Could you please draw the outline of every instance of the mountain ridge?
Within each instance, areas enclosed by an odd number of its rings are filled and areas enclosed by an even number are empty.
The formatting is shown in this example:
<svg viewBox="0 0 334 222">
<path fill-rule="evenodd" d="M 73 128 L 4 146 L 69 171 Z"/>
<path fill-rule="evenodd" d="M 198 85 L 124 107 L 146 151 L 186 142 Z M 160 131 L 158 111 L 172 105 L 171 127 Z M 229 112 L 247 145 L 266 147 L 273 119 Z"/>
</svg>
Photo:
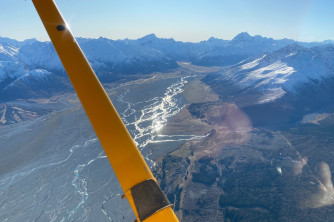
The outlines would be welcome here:
<svg viewBox="0 0 334 222">
<path fill-rule="evenodd" d="M 306 47 L 321 46 L 328 42 L 316 43 L 300 43 L 290 39 L 286 39 L 276 40 L 258 35 L 254 36 L 249 35 L 246 31 L 239 34 L 231 40 L 225 40 L 212 37 L 207 40 L 196 43 L 176 41 L 174 39 L 158 38 L 154 33 L 135 40 L 126 39 L 122 40 L 113 40 L 101 37 L 97 39 L 77 38 L 78 42 L 90 63 L 102 82 L 111 82 L 130 74 L 158 72 L 178 68 L 177 61 L 184 61 L 189 62 L 195 65 L 210 66 L 220 66 L 233 65 L 243 61 L 253 56 L 261 56 L 265 53 L 270 53 L 292 44 Z M 32 81 L 15 81 L 19 78 L 37 70 L 44 70 L 44 73 L 51 73 L 55 78 L 53 83 L 56 89 L 70 90 L 72 86 L 65 84 L 67 77 L 54 48 L 51 42 L 41 42 L 35 39 L 31 39 L 19 41 L 8 38 L 0 37 L 0 96 L 2 100 L 21 98 L 22 94 L 18 97 L 16 93 L 12 94 L 15 90 L 19 90 L 24 83 L 26 90 L 38 90 L 36 79 L 28 78 Z M 42 86 L 49 85 L 49 78 L 45 78 L 44 81 L 38 80 L 41 87 L 41 91 L 51 91 Z M 30 92 L 25 95 L 38 95 L 38 92 Z M 10 88 L 11 94 L 6 91 Z M 15 85 L 19 82 L 20 87 Z"/>
<path fill-rule="evenodd" d="M 298 44 L 291 44 L 273 52 L 251 57 L 233 65 L 225 67 L 219 72 L 209 75 L 202 80 L 214 89 L 224 101 L 234 102 L 244 109 L 247 115 L 251 117 L 253 122 L 260 125 L 284 123 L 285 124 L 301 120 L 305 114 L 316 112 L 321 112 L 334 105 L 334 61 L 331 60 L 334 56 L 334 47 L 332 44 L 324 45 L 320 45 L 308 48 Z"/>
</svg>

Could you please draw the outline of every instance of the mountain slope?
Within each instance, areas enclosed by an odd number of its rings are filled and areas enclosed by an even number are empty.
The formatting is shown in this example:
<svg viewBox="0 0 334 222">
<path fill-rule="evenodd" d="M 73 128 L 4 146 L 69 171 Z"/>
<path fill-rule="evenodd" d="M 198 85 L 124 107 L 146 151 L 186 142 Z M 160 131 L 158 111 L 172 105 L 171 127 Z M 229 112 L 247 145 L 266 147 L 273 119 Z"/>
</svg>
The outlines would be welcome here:
<svg viewBox="0 0 334 222">
<path fill-rule="evenodd" d="M 333 104 L 334 98 L 334 62 L 332 59 L 334 56 L 334 45 L 322 45 L 310 48 L 307 48 L 297 44 L 292 44 L 275 51 L 260 56 L 247 59 L 235 65 L 227 67 L 220 73 L 207 76 L 204 81 L 209 84 L 226 100 L 230 99 L 235 101 L 246 110 L 256 123 L 262 118 L 262 125 L 271 122 L 277 117 L 284 117 L 284 112 L 287 115 L 285 121 L 276 119 L 279 122 L 289 122 L 299 120 L 306 113 L 324 108 Z"/>
</svg>

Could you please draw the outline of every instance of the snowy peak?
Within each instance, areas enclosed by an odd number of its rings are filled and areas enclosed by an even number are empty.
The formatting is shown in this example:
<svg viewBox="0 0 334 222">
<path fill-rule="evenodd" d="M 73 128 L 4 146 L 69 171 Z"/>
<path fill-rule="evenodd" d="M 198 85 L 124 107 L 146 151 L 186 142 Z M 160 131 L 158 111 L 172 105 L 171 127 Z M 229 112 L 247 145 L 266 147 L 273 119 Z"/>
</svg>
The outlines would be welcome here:
<svg viewBox="0 0 334 222">
<path fill-rule="evenodd" d="M 156 35 L 152 33 L 152 34 L 147 35 L 139 39 L 140 40 L 154 40 L 158 39 Z"/>
<path fill-rule="evenodd" d="M 252 36 L 251 36 L 246 32 L 241 32 L 232 39 L 232 42 L 242 41 L 246 41 L 252 38 Z"/>
<path fill-rule="evenodd" d="M 137 40 L 140 42 L 143 43 L 151 43 L 158 40 L 157 36 L 154 34 L 151 34 L 147 35 Z"/>
<path fill-rule="evenodd" d="M 235 37 L 230 43 L 230 46 L 236 48 L 242 48 L 246 51 L 261 52 L 271 52 L 286 46 L 290 44 L 297 43 L 293 40 L 285 39 L 279 40 L 275 40 L 271 38 L 263 37 L 259 35 L 251 36 L 247 33 L 241 33 Z"/>
<path fill-rule="evenodd" d="M 235 64 L 249 57 L 256 55 L 260 55 L 264 53 L 269 53 L 296 42 L 293 40 L 284 39 L 282 40 L 275 40 L 271 38 L 262 37 L 258 35 L 254 36 L 249 35 L 247 32 L 244 32 L 239 34 L 230 41 L 226 41 L 222 40 L 221 44 L 216 44 L 218 40 L 209 40 L 205 42 L 200 42 L 204 45 L 205 43 L 208 47 L 204 49 L 194 62 L 195 64 L 202 65 L 230 65 Z"/>
<path fill-rule="evenodd" d="M 231 40 L 230 45 L 239 46 L 237 45 L 242 44 L 256 46 L 260 46 L 261 48 L 261 44 L 266 47 L 272 46 L 274 50 L 275 48 L 276 50 L 275 45 L 282 40 L 275 40 L 271 38 L 263 37 L 259 35 L 252 36 L 247 33 L 248 32 L 242 32 L 236 36 Z M 291 42 L 285 44 L 290 44 L 295 41 L 291 40 Z"/>
<path fill-rule="evenodd" d="M 16 40 L 4 37 L 0 37 L 0 44 L 5 44 L 5 43 L 9 44 L 13 46 L 20 46 L 21 44 L 22 43 Z"/>
</svg>

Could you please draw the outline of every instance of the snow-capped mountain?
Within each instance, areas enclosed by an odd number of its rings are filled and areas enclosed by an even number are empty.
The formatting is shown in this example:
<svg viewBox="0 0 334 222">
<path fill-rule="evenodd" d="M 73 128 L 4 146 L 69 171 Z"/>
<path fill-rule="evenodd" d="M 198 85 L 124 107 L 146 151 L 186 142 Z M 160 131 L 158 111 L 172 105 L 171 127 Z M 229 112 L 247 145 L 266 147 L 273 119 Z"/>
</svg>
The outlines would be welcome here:
<svg viewBox="0 0 334 222">
<path fill-rule="evenodd" d="M 130 44 L 126 41 L 116 41 L 104 38 L 94 39 L 85 39 L 79 38 L 78 42 L 94 69 L 98 72 L 112 72 L 126 74 L 133 74 L 142 72 L 145 73 L 164 70 L 169 68 L 173 68 L 177 67 L 176 61 L 165 55 L 163 52 L 148 46 L 141 45 L 137 39 L 137 44 Z"/>
<path fill-rule="evenodd" d="M 334 105 L 334 44 L 320 45 L 308 48 L 295 43 L 269 53 L 251 57 L 234 65 L 226 67 L 219 73 L 214 74 L 207 76 L 204 80 L 216 90 L 225 100 L 229 100 L 237 102 L 253 120 L 256 123 L 263 124 L 267 124 L 271 122 L 288 122 L 300 120 L 303 115 L 312 112 Z M 285 120 L 279 119 L 285 117 Z"/>
<path fill-rule="evenodd" d="M 53 88 L 58 87 L 61 82 L 57 81 L 53 82 L 55 87 L 50 87 L 52 82 L 50 76 L 56 76 L 56 75 L 47 70 L 55 71 L 56 70 L 62 70 L 60 62 L 53 49 L 48 43 L 38 42 L 37 40 L 33 39 L 20 42 L 6 38 L 0 38 L 0 97 L 2 101 L 14 98 L 28 98 L 32 96 L 40 96 L 47 95 L 42 91 L 50 91 L 49 96 Z"/>
<path fill-rule="evenodd" d="M 250 58 L 243 61 L 226 69 L 218 79 L 228 79 L 233 81 L 242 89 L 250 88 L 266 92 L 263 98 L 258 101 L 260 103 L 265 103 L 280 98 L 288 92 L 292 93 L 296 93 L 300 92 L 305 84 L 312 82 L 314 83 L 318 83 L 328 78 L 334 78 L 334 45 L 323 45 L 310 48 L 307 48 L 297 44 L 292 44 L 271 53 L 265 54 L 257 58 Z"/>
<path fill-rule="evenodd" d="M 195 59 L 192 63 L 199 65 L 231 65 L 241 61 L 251 56 L 265 53 L 274 51 L 282 47 L 283 47 L 296 42 L 293 40 L 285 39 L 279 40 L 275 40 L 271 38 L 268 38 L 257 35 L 255 36 L 250 36 L 247 32 L 243 32 L 234 37 L 231 41 L 217 43 L 217 40 L 210 42 L 216 43 L 216 44 L 212 44 Z"/>
<path fill-rule="evenodd" d="M 254 62 L 245 59 L 251 56 L 262 55 L 267 52 L 269 53 L 295 42 L 296 41 L 286 39 L 280 40 L 276 40 L 259 36 L 251 36 L 247 33 L 241 33 L 231 40 L 231 41 L 213 38 L 198 43 L 180 42 L 173 39 L 166 39 L 158 38 L 153 34 L 144 37 L 136 40 L 112 40 L 104 38 L 94 39 L 77 38 L 78 42 L 96 72 L 102 81 L 113 81 L 127 74 L 146 73 L 157 71 L 162 71 L 177 67 L 177 61 L 187 61 L 194 64 L 205 65 L 231 65 L 243 61 L 237 66 L 250 67 Z M 11 96 L 14 91 L 22 91 L 22 85 L 27 91 L 32 90 L 35 92 L 25 93 L 21 95 L 45 95 L 45 91 L 50 93 L 55 89 L 71 89 L 70 84 L 66 84 L 67 77 L 53 46 L 50 42 L 40 42 L 35 39 L 26 40 L 21 42 L 7 38 L 0 38 L 0 96 L 2 101 L 14 98 L 17 96 Z M 260 65 L 252 67 L 255 69 L 261 66 L 265 67 L 264 62 L 270 57 L 268 53 L 263 59 L 257 58 Z M 267 69 L 285 68 L 281 64 L 277 63 Z M 252 69 L 245 68 L 240 73 L 251 71 Z M 40 74 L 46 78 L 35 78 L 33 77 Z M 323 43 L 312 43 L 312 45 L 320 45 Z M 244 79 L 246 82 L 251 80 Z M 52 84 L 49 83 L 52 78 Z"/>
<path fill-rule="evenodd" d="M 63 77 L 42 69 L 34 69 L 19 77 L 15 79 L 8 84 L 2 89 L 0 99 L 4 98 L 5 100 L 15 98 L 23 98 L 27 99 L 28 98 L 47 97 L 51 96 L 55 93 L 63 92 L 67 90 L 71 87 L 70 82 Z"/>
<path fill-rule="evenodd" d="M 67 82 L 67 77 L 61 63 L 51 42 L 40 42 L 34 39 L 28 40 L 21 42 L 6 38 L 0 38 L 0 96 L 1 100 L 6 100 L 14 98 L 20 95 L 26 98 L 32 95 L 41 96 L 51 93 L 55 89 L 69 89 L 70 86 Z M 148 47 L 142 47 L 135 45 L 130 45 L 123 41 L 115 41 L 103 38 L 95 39 L 85 39 L 79 38 L 78 41 L 83 50 L 94 69 L 103 81 L 108 81 L 116 79 L 118 74 L 125 74 L 146 73 L 154 71 L 160 71 L 171 68 L 177 67 L 176 61 L 164 55 L 161 51 Z"/>
</svg>

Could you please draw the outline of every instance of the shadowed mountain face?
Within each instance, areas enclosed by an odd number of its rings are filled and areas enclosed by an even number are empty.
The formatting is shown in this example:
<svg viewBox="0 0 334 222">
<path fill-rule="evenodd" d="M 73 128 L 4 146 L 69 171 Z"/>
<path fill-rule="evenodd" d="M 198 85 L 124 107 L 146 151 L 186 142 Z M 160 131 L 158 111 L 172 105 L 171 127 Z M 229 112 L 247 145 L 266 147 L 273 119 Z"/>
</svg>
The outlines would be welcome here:
<svg viewBox="0 0 334 222">
<path fill-rule="evenodd" d="M 220 73 L 210 74 L 204 79 L 224 100 L 237 102 L 252 119 L 254 124 L 264 125 L 273 124 L 284 124 L 294 122 L 302 119 L 303 115 L 332 106 L 334 99 L 334 62 L 332 58 L 334 57 L 334 49 L 333 45 L 324 45 L 307 48 L 297 44 L 292 44 L 276 51 L 259 56 L 249 58 L 235 65 L 225 67 Z"/>
</svg>

